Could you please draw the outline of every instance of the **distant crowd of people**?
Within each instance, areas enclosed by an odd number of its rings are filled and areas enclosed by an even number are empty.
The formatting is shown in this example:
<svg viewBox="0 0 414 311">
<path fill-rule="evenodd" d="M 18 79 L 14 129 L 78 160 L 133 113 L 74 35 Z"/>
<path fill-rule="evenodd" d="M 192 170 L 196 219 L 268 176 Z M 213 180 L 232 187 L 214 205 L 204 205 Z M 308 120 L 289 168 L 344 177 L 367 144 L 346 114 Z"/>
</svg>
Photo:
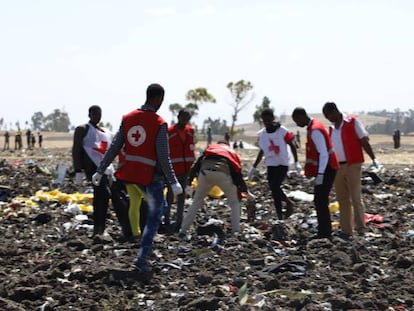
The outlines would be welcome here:
<svg viewBox="0 0 414 311">
<path fill-rule="evenodd" d="M 26 143 L 27 149 L 31 149 L 35 148 L 36 144 L 36 136 L 34 132 L 33 132 L 29 129 L 27 129 L 25 134 L 26 138 Z M 15 137 L 14 142 L 14 150 L 21 150 L 23 147 L 23 134 L 22 132 L 19 128 L 14 134 Z M 3 135 L 4 139 L 3 151 L 8 150 L 10 150 L 10 139 L 11 135 L 9 131 L 5 130 Z M 42 149 L 43 138 L 43 134 L 39 131 L 37 133 L 37 137 L 38 147 Z"/>
</svg>

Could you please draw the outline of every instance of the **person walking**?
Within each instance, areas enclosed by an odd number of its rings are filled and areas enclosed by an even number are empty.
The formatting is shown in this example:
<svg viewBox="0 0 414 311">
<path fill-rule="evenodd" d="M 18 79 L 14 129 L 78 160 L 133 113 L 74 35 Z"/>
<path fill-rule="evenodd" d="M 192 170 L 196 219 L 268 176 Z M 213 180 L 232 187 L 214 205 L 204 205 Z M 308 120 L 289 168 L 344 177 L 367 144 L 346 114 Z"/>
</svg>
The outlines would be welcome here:
<svg viewBox="0 0 414 311">
<path fill-rule="evenodd" d="M 21 150 L 22 148 L 22 131 L 19 129 L 18 129 L 15 135 L 15 150 Z"/>
<path fill-rule="evenodd" d="M 251 199 L 255 198 L 248 190 L 243 178 L 241 171 L 241 160 L 238 154 L 225 142 L 209 144 L 201 156 L 197 160 L 191 169 L 188 181 L 190 184 L 194 177 L 198 176 L 197 183 L 197 188 L 194 195 L 192 203 L 184 217 L 182 225 L 178 236 L 183 239 L 186 238 L 187 232 L 191 225 L 198 211 L 204 203 L 204 199 L 207 195 L 213 186 L 218 186 L 224 193 L 228 200 L 228 204 L 231 209 L 231 219 L 232 233 L 234 234 L 240 231 L 240 207 L 239 194 L 243 194 Z"/>
<path fill-rule="evenodd" d="M 34 149 L 35 147 L 36 139 L 34 133 L 32 133 L 31 136 L 31 148 Z"/>
<path fill-rule="evenodd" d="M 146 224 L 142 234 L 140 247 L 137 255 L 133 262 L 136 269 L 145 273 L 150 272 L 151 268 L 148 262 L 148 257 L 152 250 L 154 238 L 157 232 L 167 205 L 164 196 L 165 179 L 170 185 L 175 196 L 181 194 L 183 190 L 174 173 L 169 155 L 167 125 L 163 118 L 156 113 L 164 101 L 164 88 L 158 84 L 152 84 L 147 87 L 145 104 L 123 116 L 121 124 L 108 151 L 105 155 L 93 177 L 93 183 L 96 185 L 100 183 L 105 170 L 121 150 L 125 151 L 125 156 L 117 171 L 117 176 L 126 183 L 136 184 L 144 194 L 148 205 Z"/>
<path fill-rule="evenodd" d="M 42 148 L 43 136 L 41 132 L 39 130 L 38 133 L 38 142 L 39 148 Z"/>
<path fill-rule="evenodd" d="M 26 136 L 27 148 L 30 149 L 31 149 L 31 131 L 32 130 L 28 129 L 26 131 Z"/>
<path fill-rule="evenodd" d="M 212 142 L 212 129 L 210 125 L 207 129 L 207 145 L 211 144 Z"/>
<path fill-rule="evenodd" d="M 400 148 L 400 144 L 401 138 L 400 130 L 399 129 L 395 129 L 393 133 L 393 137 L 394 149 L 396 149 Z"/>
<path fill-rule="evenodd" d="M 300 127 L 307 127 L 306 158 L 304 170 L 305 176 L 310 177 L 315 177 L 314 184 L 314 204 L 317 212 L 318 228 L 318 232 L 316 238 L 327 238 L 331 239 L 332 235 L 332 230 L 330 213 L 329 208 L 329 195 L 335 178 L 336 172 L 339 167 L 338 159 L 333 147 L 332 142 L 326 129 L 322 122 L 314 118 L 310 118 L 304 108 L 298 107 L 293 110 L 292 117 L 293 121 Z"/>
<path fill-rule="evenodd" d="M 10 136 L 9 131 L 6 130 L 4 134 L 4 146 L 3 151 L 8 150 L 9 150 L 9 146 Z"/>
<path fill-rule="evenodd" d="M 97 167 L 103 158 L 111 142 L 111 137 L 108 131 L 98 126 L 102 116 L 102 111 L 99 106 L 93 105 L 88 109 L 89 123 L 75 127 L 72 150 L 72 157 L 75 174 L 75 183 L 79 186 L 83 184 L 84 174 L 89 182 L 93 175 L 96 171 Z M 115 190 L 120 186 L 114 181 L 114 169 L 112 165 L 108 165 L 103 175 L 100 185 L 93 185 L 93 215 L 94 223 L 93 236 L 98 235 L 103 238 L 109 237 L 105 230 L 107 214 L 110 199 L 112 199 L 112 203 L 123 230 L 130 224 L 126 224 L 123 216 L 125 208 L 119 198 L 120 192 Z"/>
<path fill-rule="evenodd" d="M 176 176 L 182 188 L 185 189 L 190 170 L 195 160 L 194 143 L 194 129 L 188 124 L 191 118 L 191 113 L 185 109 L 181 109 L 178 114 L 178 121 L 175 125 L 171 125 L 168 129 L 169 148 L 171 161 Z M 174 233 L 180 229 L 183 217 L 185 198 L 185 194 L 183 193 L 176 197 L 176 204 L 177 208 L 175 218 L 175 222 L 172 224 Z M 168 227 L 170 224 L 170 217 L 171 209 L 174 199 L 174 195 L 170 185 L 168 187 L 167 197 L 168 209 L 164 215 L 164 222 Z"/>
<path fill-rule="evenodd" d="M 302 168 L 298 162 L 298 158 L 295 143 L 295 135 L 285 127 L 275 120 L 274 114 L 272 109 L 268 108 L 263 110 L 261 114 L 262 121 L 265 127 L 258 132 L 258 145 L 260 149 L 253 165 L 249 172 L 250 180 L 252 175 L 257 174 L 257 165 L 261 162 L 263 155 L 265 158 L 264 162 L 267 168 L 267 176 L 268 182 L 272 195 L 278 219 L 283 220 L 282 204 L 283 200 L 286 204 L 285 218 L 288 218 L 293 212 L 293 202 L 287 197 L 282 188 L 282 181 L 286 178 L 289 166 L 289 147 L 291 151 L 295 162 L 296 170 L 300 173 Z"/>
<path fill-rule="evenodd" d="M 230 137 L 231 139 L 229 132 L 225 132 L 224 137 L 225 142 L 229 145 L 230 145 Z"/>
<path fill-rule="evenodd" d="M 361 188 L 361 171 L 364 160 L 363 149 L 368 154 L 372 161 L 373 166 L 377 168 L 381 166 L 377 160 L 370 144 L 368 133 L 364 128 L 360 121 L 354 116 L 346 116 L 341 113 L 334 102 L 327 102 L 323 107 L 323 113 L 326 119 L 334 124 L 329 127 L 330 136 L 339 159 L 340 167 L 337 173 L 334 184 L 337 198 L 340 208 L 340 225 L 342 233 L 348 236 L 352 236 L 355 222 L 355 229 L 361 236 L 366 232 L 365 218 L 365 207 L 362 201 Z"/>
</svg>

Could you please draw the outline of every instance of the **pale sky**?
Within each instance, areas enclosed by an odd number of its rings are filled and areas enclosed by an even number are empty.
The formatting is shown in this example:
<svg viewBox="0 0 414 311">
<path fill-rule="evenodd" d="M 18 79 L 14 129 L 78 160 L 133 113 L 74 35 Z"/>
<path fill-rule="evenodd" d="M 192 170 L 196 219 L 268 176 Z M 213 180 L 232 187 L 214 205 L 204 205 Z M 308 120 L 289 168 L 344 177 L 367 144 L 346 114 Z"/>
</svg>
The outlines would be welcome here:
<svg viewBox="0 0 414 311">
<path fill-rule="evenodd" d="M 232 111 L 227 83 L 245 79 L 254 85 L 255 100 L 239 116 L 238 124 L 250 123 L 256 105 L 260 105 L 264 96 L 269 97 L 277 115 L 290 112 L 297 106 L 302 106 L 312 113 L 320 113 L 323 103 L 334 100 L 342 111 L 353 112 L 379 110 L 414 109 L 414 1 L 408 0 L 310 0 L 257 0 L 253 1 L 231 0 L 200 1 L 194 0 L 170 1 L 106 0 L 0 0 L 0 90 L 1 116 L 7 124 L 19 121 L 22 127 L 38 110 L 47 116 L 56 108 L 68 112 L 72 125 L 88 122 L 87 108 L 96 104 L 103 108 L 103 121 L 112 123 L 115 131 L 119 125 L 122 115 L 142 105 L 145 100 L 145 89 L 152 82 L 162 83 L 166 90 L 165 102 L 159 112 L 169 123 L 173 119 L 168 107 L 172 103 L 186 104 L 185 95 L 190 88 L 205 87 L 216 99 L 218 103 L 200 106 L 200 115 L 193 120 L 200 126 L 206 117 L 226 119 L 230 126 Z"/>
</svg>

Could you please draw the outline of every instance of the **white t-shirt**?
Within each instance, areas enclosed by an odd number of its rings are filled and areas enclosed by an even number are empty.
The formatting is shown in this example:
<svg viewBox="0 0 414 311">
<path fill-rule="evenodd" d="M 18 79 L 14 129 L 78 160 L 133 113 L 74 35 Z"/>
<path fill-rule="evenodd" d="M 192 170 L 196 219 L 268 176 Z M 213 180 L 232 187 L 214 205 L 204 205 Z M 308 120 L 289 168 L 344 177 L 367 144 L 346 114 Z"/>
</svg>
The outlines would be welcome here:
<svg viewBox="0 0 414 311">
<path fill-rule="evenodd" d="M 343 116 L 343 120 L 339 128 L 337 129 L 336 130 L 335 126 L 331 126 L 332 130 L 331 138 L 334 148 L 335 151 L 338 157 L 339 162 L 345 162 L 346 158 L 343 146 L 342 137 L 341 135 L 342 129 L 344 122 L 350 122 L 351 120 L 345 116 Z M 358 119 L 355 119 L 355 130 L 358 138 L 360 139 L 368 136 L 368 132 L 366 131 L 361 123 Z"/>
<path fill-rule="evenodd" d="M 261 129 L 258 133 L 258 144 L 260 148 L 263 152 L 265 158 L 263 163 L 267 166 L 277 166 L 281 165 L 285 166 L 289 166 L 289 154 L 288 149 L 289 147 L 287 143 L 291 141 L 294 137 L 293 133 L 289 132 L 288 129 L 281 125 L 276 131 L 272 133 L 268 133 L 265 128 Z"/>
<path fill-rule="evenodd" d="M 99 167 L 100 163 L 102 160 L 112 141 L 111 136 L 105 129 L 97 130 L 90 122 L 89 124 L 88 131 L 86 135 L 83 140 L 83 146 L 90 159 L 95 163 L 95 165 Z M 105 175 L 111 175 L 115 172 L 112 164 L 111 163 L 105 171 Z"/>
</svg>

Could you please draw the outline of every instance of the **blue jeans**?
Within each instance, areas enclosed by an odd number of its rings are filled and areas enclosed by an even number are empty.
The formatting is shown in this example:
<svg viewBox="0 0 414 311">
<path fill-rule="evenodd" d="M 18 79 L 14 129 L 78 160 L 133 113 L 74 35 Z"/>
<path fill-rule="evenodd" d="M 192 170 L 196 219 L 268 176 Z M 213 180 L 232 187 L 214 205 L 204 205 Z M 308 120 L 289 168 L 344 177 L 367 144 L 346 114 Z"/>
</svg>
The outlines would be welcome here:
<svg viewBox="0 0 414 311">
<path fill-rule="evenodd" d="M 177 205 L 176 217 L 175 221 L 178 228 L 178 230 L 181 226 L 183 218 L 184 207 L 185 203 L 185 190 L 187 185 L 188 175 L 189 174 L 184 174 L 182 175 L 176 176 L 178 181 L 183 189 L 183 193 L 177 196 L 176 199 L 176 207 Z M 170 223 L 171 206 L 173 202 L 174 198 L 174 195 L 170 184 L 168 184 L 168 188 L 167 197 L 168 208 L 164 216 L 165 223 L 168 224 Z"/>
<path fill-rule="evenodd" d="M 136 261 L 146 261 L 146 260 L 152 249 L 152 246 L 155 235 L 156 235 L 161 222 L 163 214 L 168 207 L 166 201 L 164 197 L 164 183 L 163 179 L 159 178 L 154 178 L 152 182 L 147 186 L 138 185 L 146 195 L 148 207 L 146 223 L 141 239 L 141 245 L 137 256 Z"/>
</svg>

